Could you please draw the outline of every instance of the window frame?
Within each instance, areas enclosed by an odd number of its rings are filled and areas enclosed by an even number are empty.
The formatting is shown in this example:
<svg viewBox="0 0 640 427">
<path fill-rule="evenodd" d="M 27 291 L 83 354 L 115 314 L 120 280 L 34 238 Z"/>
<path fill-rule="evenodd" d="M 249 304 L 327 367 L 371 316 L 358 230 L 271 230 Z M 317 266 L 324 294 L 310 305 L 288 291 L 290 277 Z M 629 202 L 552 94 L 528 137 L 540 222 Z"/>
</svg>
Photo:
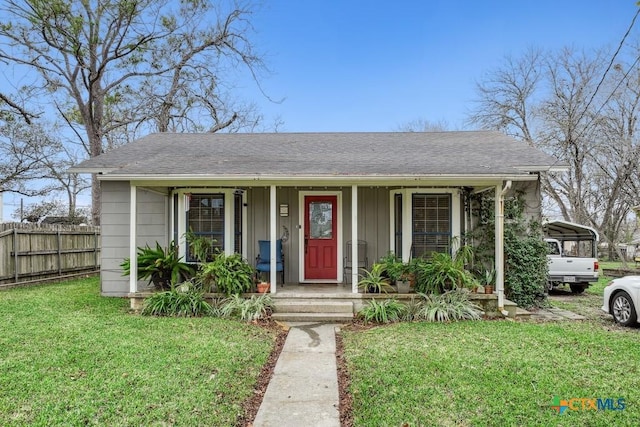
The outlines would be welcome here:
<svg viewBox="0 0 640 427">
<path fill-rule="evenodd" d="M 461 189 L 457 188 L 444 187 L 438 188 L 417 188 L 412 188 L 394 189 L 390 190 L 389 204 L 390 214 L 390 227 L 389 232 L 390 250 L 401 255 L 403 261 L 407 262 L 411 259 L 413 242 L 413 194 L 426 194 L 441 195 L 446 194 L 450 195 L 451 229 L 451 239 L 460 238 L 461 232 Z M 401 197 L 400 205 L 402 218 L 400 223 L 402 228 L 399 237 L 396 228 L 396 212 L 398 200 L 397 195 Z M 402 246 L 396 250 L 396 241 L 400 241 Z"/>
<path fill-rule="evenodd" d="M 229 255 L 236 251 L 238 232 L 239 231 L 239 236 L 242 256 L 246 258 L 246 218 L 247 192 L 233 188 L 180 188 L 172 191 L 172 198 L 177 198 L 177 203 L 172 203 L 172 215 L 174 219 L 171 223 L 171 234 L 178 245 L 178 249 L 179 255 L 186 258 L 186 243 L 185 234 L 187 231 L 187 213 L 186 209 L 188 205 L 187 197 L 191 194 L 200 195 L 215 195 L 220 194 L 224 196 L 224 245 L 223 250 L 225 254 Z M 241 225 L 241 230 L 235 230 L 236 218 L 236 209 L 242 209 L 238 214 L 241 216 L 238 221 Z M 241 193 L 242 198 L 242 202 L 240 203 L 237 196 Z"/>
</svg>

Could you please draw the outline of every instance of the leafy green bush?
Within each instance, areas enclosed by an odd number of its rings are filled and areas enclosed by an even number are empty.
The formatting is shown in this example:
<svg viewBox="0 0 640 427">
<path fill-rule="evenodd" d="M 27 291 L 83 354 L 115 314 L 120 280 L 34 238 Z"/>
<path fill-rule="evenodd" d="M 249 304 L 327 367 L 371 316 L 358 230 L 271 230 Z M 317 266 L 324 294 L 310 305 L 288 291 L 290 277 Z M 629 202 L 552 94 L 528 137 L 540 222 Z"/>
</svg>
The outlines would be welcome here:
<svg viewBox="0 0 640 427">
<path fill-rule="evenodd" d="M 535 221 L 527 221 L 524 216 L 525 204 L 522 193 L 518 193 L 513 197 L 505 198 L 504 209 L 504 255 L 505 263 L 504 274 L 505 294 L 508 299 L 525 308 L 543 306 L 546 299 L 545 289 L 548 273 L 547 252 L 548 248 L 544 242 L 542 231 L 539 223 Z M 476 245 L 475 258 L 477 263 L 485 268 L 492 268 L 494 264 L 495 226 L 494 205 L 493 196 L 488 193 L 481 193 L 476 196 L 475 202 L 479 207 L 478 214 L 479 224 L 471 233 Z"/>
<path fill-rule="evenodd" d="M 473 247 L 465 245 L 458 249 L 453 256 L 448 253 L 433 253 L 430 259 L 418 264 L 415 271 L 417 275 L 415 288 L 416 292 L 440 294 L 449 290 L 473 287 L 476 282 L 475 278 L 471 272 L 466 269 L 466 265 L 471 262 L 473 255 Z"/>
<path fill-rule="evenodd" d="M 389 278 L 385 276 L 385 264 L 374 263 L 370 271 L 365 270 L 358 283 L 358 287 L 366 292 L 374 293 L 378 293 L 382 292 L 386 293 L 391 290 L 393 290 L 389 283 Z"/>
<path fill-rule="evenodd" d="M 402 262 L 400 258 L 392 252 L 389 252 L 388 254 L 380 258 L 380 260 L 375 264 L 380 264 L 384 266 L 384 271 L 385 275 L 389 278 L 392 283 L 403 279 L 403 278 L 408 272 L 408 265 Z"/>
<path fill-rule="evenodd" d="M 373 322 L 380 323 L 387 323 L 400 321 L 406 309 L 406 306 L 395 298 L 390 299 L 385 299 L 381 301 L 374 299 L 367 305 L 360 310 L 358 314 L 363 319 L 365 323 Z"/>
<path fill-rule="evenodd" d="M 416 314 L 416 320 L 425 320 L 431 322 L 444 322 L 464 320 L 477 320 L 481 318 L 482 310 L 476 305 L 469 300 L 468 291 L 464 290 L 452 290 L 439 295 L 419 293 L 422 300 Z"/>
<path fill-rule="evenodd" d="M 401 320 L 406 321 L 411 321 L 420 320 L 420 311 L 422 308 L 422 302 L 420 298 L 413 297 L 405 303 L 405 310 L 403 313 Z"/>
<path fill-rule="evenodd" d="M 239 294 L 250 291 L 253 285 L 253 280 L 255 273 L 254 269 L 241 255 L 236 253 L 228 256 L 223 253 L 219 253 L 214 258 L 212 262 L 202 264 L 197 275 L 197 280 L 203 285 L 203 289 L 210 289 L 214 284 L 217 288 L 217 291 L 228 295 Z"/>
<path fill-rule="evenodd" d="M 508 299 L 525 308 L 540 306 L 546 301 L 545 287 L 548 276 L 548 267 L 547 254 L 548 248 L 541 235 L 535 234 L 524 236 L 519 236 L 511 229 L 505 229 L 504 239 L 505 243 L 505 291 Z"/>
<path fill-rule="evenodd" d="M 258 296 L 254 295 L 250 298 L 246 299 L 236 294 L 225 300 L 220 309 L 220 312 L 223 317 L 236 317 L 243 321 L 248 322 L 265 318 L 270 314 L 273 308 L 273 301 L 270 295 L 266 294 Z"/>
<path fill-rule="evenodd" d="M 189 317 L 209 316 L 213 314 L 212 308 L 205 300 L 202 292 L 194 288 L 190 282 L 185 282 L 178 286 L 175 286 L 169 290 L 155 293 L 151 296 L 145 299 L 141 314 L 145 315 L 164 316 Z"/>
<path fill-rule="evenodd" d="M 156 241 L 156 247 L 152 248 L 148 245 L 137 248 L 137 280 L 149 280 L 149 283 L 153 283 L 156 289 L 167 290 L 172 288 L 172 286 L 188 279 L 193 275 L 193 270 L 190 265 L 182 261 L 182 257 L 177 256 L 177 249 L 173 241 L 168 248 L 164 248 Z M 131 261 L 127 257 L 120 265 L 123 270 L 123 275 L 130 275 L 131 267 Z"/>
</svg>

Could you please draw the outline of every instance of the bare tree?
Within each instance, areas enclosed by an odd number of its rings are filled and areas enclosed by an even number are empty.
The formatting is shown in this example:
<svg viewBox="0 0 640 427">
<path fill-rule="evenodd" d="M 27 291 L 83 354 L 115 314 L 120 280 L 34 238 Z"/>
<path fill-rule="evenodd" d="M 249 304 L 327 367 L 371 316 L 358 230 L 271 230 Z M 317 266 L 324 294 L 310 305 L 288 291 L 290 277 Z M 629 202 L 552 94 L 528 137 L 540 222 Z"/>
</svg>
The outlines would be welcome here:
<svg viewBox="0 0 640 427">
<path fill-rule="evenodd" d="M 196 122 L 203 117 L 191 117 L 193 106 L 197 103 L 198 83 L 205 80 L 209 86 L 208 101 L 213 100 L 218 88 L 223 87 L 226 72 L 242 63 L 256 79 L 262 64 L 248 39 L 251 32 L 249 7 L 232 4 L 226 9 L 207 0 L 174 2 L 169 0 L 97 0 L 80 2 L 63 0 L 6 0 L 1 8 L 4 22 L 0 26 L 0 59 L 36 73 L 44 95 L 68 124 L 74 127 L 84 144 L 88 155 L 94 157 L 104 152 L 108 141 L 116 141 L 111 134 L 129 126 L 138 129 L 153 120 L 158 130 L 168 130 L 173 119 Z M 217 116 L 209 116 L 213 129 L 229 127 L 239 116 L 239 112 L 229 112 L 223 116 L 221 106 L 214 105 Z M 94 223 L 99 225 L 99 182 L 93 176 L 92 191 L 92 214 Z"/>
<path fill-rule="evenodd" d="M 440 132 L 450 130 L 451 128 L 448 122 L 445 120 L 432 121 L 427 119 L 419 118 L 418 119 L 414 119 L 404 123 L 400 124 L 396 129 L 397 132 Z"/>
<path fill-rule="evenodd" d="M 477 86 L 478 101 L 469 122 L 482 127 L 501 130 L 543 150 L 569 165 L 568 173 L 546 173 L 542 178 L 544 194 L 553 201 L 555 206 L 565 220 L 588 224 L 598 230 L 612 249 L 625 233 L 631 205 L 638 202 L 638 193 L 633 193 L 638 181 L 639 144 L 636 135 L 638 109 L 640 105 L 640 75 L 636 70 L 632 76 L 624 71 L 631 69 L 617 64 L 615 73 L 607 73 L 607 54 L 599 51 L 583 52 L 569 49 L 556 52 L 543 53 L 532 49 L 517 59 L 507 58 L 501 67 L 487 74 Z"/>
<path fill-rule="evenodd" d="M 33 196 L 45 194 L 52 189 L 50 187 L 33 185 L 36 181 L 46 178 L 47 171 L 43 164 L 44 160 L 54 156 L 59 152 L 60 146 L 51 142 L 43 129 L 38 126 L 28 124 L 6 112 L 0 119 L 0 191 L 17 193 L 27 196 Z"/>
<path fill-rule="evenodd" d="M 91 188 L 91 182 L 79 174 L 66 172 L 70 167 L 78 163 L 80 159 L 79 154 L 63 144 L 59 144 L 60 148 L 60 153 L 55 157 L 51 156 L 44 159 L 42 163 L 46 169 L 48 178 L 54 182 L 51 185 L 52 191 L 56 191 L 63 192 L 66 197 L 67 217 L 72 218 L 77 215 L 77 198 L 80 193 L 87 189 Z"/>
</svg>

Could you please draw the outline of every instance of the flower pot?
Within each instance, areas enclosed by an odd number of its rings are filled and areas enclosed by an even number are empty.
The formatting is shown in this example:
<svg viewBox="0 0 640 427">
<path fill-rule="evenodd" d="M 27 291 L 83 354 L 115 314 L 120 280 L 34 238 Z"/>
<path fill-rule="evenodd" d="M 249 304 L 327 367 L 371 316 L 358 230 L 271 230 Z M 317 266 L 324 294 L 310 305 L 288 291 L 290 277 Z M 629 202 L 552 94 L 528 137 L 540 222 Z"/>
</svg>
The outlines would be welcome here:
<svg viewBox="0 0 640 427">
<path fill-rule="evenodd" d="M 494 289 L 493 285 L 485 285 L 484 288 L 484 293 L 487 294 L 492 294 L 494 290 Z"/>
<path fill-rule="evenodd" d="M 258 293 L 265 293 L 269 292 L 270 286 L 270 284 L 269 283 L 261 282 L 257 284 L 257 289 Z"/>
<path fill-rule="evenodd" d="M 410 282 L 407 280 L 398 280 L 397 282 L 396 280 L 397 291 L 398 293 L 403 294 L 410 293 L 411 289 Z"/>
</svg>

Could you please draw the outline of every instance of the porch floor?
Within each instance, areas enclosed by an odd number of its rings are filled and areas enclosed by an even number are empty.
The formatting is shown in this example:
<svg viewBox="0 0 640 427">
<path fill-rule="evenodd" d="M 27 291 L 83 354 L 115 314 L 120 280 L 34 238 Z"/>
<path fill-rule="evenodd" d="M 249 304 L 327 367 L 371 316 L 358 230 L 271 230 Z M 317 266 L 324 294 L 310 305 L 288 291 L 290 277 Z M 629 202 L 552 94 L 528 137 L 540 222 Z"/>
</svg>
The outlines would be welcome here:
<svg viewBox="0 0 640 427">
<path fill-rule="evenodd" d="M 283 295 L 288 296 L 292 296 L 292 294 L 318 294 L 327 295 L 328 297 L 337 295 L 352 294 L 352 289 L 351 284 L 337 283 L 306 283 L 302 284 L 296 283 L 290 284 L 288 283 L 284 285 L 278 284 L 276 294 L 273 296 Z"/>
</svg>

